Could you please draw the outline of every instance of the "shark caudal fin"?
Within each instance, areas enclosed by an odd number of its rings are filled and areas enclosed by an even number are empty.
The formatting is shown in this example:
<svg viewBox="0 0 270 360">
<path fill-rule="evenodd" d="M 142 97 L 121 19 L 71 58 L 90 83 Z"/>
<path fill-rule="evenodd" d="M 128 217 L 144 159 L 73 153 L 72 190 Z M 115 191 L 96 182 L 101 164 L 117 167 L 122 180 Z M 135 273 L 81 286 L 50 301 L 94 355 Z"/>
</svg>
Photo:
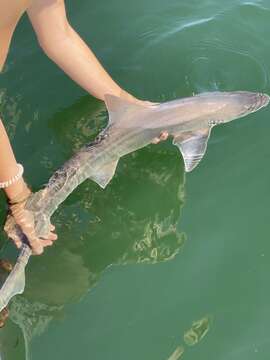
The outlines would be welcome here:
<svg viewBox="0 0 270 360">
<path fill-rule="evenodd" d="M 199 163 L 203 157 L 206 151 L 207 145 L 208 140 L 211 132 L 211 127 L 205 129 L 199 130 L 195 132 L 185 132 L 174 136 L 173 144 L 178 147 L 183 157 L 185 167 L 185 171 L 188 172 L 192 171 Z"/>
</svg>

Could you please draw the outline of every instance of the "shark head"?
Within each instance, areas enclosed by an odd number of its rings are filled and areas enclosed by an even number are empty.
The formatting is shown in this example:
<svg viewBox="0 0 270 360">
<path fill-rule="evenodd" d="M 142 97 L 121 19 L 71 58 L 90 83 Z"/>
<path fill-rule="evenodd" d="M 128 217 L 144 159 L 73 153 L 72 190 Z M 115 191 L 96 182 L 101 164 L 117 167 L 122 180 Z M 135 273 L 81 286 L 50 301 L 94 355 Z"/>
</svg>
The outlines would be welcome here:
<svg viewBox="0 0 270 360">
<path fill-rule="evenodd" d="M 204 93 L 196 96 L 199 106 L 199 110 L 204 118 L 207 117 L 208 121 L 207 125 L 195 131 L 177 134 L 174 137 L 174 144 L 178 146 L 182 154 L 184 161 L 186 171 L 189 172 L 193 170 L 204 156 L 212 127 L 222 123 L 226 123 L 254 112 L 268 105 L 270 99 L 267 94 L 242 91 L 238 91 L 236 92 L 220 92 Z"/>
<path fill-rule="evenodd" d="M 209 108 L 213 110 L 212 114 L 215 118 L 209 120 L 209 125 L 212 126 L 222 123 L 226 123 L 254 112 L 268 105 L 270 99 L 267 94 L 260 93 L 256 93 L 244 91 L 238 91 L 234 92 L 222 92 L 204 93 L 197 96 L 207 103 Z"/>
<path fill-rule="evenodd" d="M 258 110 L 268 105 L 270 99 L 267 94 L 244 91 L 236 91 L 234 92 L 207 92 L 189 98 L 179 99 L 160 104 L 156 104 L 152 106 L 145 106 L 135 103 L 110 95 L 105 95 L 105 100 L 109 115 L 109 126 L 122 130 L 121 138 L 125 140 L 125 135 L 123 135 L 123 128 L 127 133 L 130 142 L 132 131 L 137 140 L 132 142 L 137 146 L 130 146 L 125 148 L 126 153 L 133 151 L 147 144 L 146 137 L 149 136 L 148 143 L 155 137 L 159 136 L 161 130 L 166 131 L 173 136 L 173 142 L 179 149 L 183 157 L 186 172 L 190 172 L 197 166 L 205 154 L 211 130 L 215 125 L 226 123 L 245 116 Z M 103 173 L 99 172 L 98 177 L 95 173 L 95 180 L 104 188 L 112 177 L 115 171 L 116 166 L 118 159 L 103 167 Z"/>
<path fill-rule="evenodd" d="M 270 100 L 269 95 L 262 93 L 245 92 L 241 91 L 243 92 L 237 92 L 236 91 L 235 96 L 238 100 L 240 106 L 244 107 L 244 116 L 248 113 L 254 112 L 268 105 Z"/>
</svg>

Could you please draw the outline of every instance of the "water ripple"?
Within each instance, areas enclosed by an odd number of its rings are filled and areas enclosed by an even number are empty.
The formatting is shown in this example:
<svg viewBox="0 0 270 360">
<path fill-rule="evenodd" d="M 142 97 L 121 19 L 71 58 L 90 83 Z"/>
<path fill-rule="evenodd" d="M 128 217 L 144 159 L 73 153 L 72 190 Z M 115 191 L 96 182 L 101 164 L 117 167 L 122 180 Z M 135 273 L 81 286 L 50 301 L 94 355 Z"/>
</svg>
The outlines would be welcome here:
<svg viewBox="0 0 270 360">
<path fill-rule="evenodd" d="M 211 17 L 193 20 L 178 24 L 174 27 L 165 33 L 163 34 L 154 42 L 151 44 L 155 44 L 164 40 L 169 37 L 186 29 L 207 23 L 215 19 L 215 15 Z"/>
</svg>

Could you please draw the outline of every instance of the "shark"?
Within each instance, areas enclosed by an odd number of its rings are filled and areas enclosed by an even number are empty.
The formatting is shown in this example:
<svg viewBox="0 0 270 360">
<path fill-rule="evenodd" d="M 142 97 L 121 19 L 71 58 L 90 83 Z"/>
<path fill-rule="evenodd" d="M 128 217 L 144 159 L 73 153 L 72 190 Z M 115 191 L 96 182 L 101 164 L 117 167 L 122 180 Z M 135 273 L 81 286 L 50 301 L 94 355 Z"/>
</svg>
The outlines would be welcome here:
<svg viewBox="0 0 270 360">
<path fill-rule="evenodd" d="M 50 226 L 50 218 L 60 205 L 74 190 L 80 184 L 87 179 L 94 181 L 103 189 L 109 184 L 115 173 L 120 158 L 148 145 L 165 130 L 172 138 L 173 144 L 178 147 L 183 159 L 186 173 L 192 171 L 201 161 L 206 151 L 209 138 L 213 127 L 243 117 L 268 105 L 270 99 L 268 94 L 243 91 L 235 91 L 233 92 L 208 92 L 189 97 L 151 105 L 144 105 L 127 101 L 121 98 L 111 95 L 105 95 L 105 102 L 109 116 L 108 123 L 105 129 L 91 142 L 83 147 L 52 175 L 48 183 L 44 188 L 30 196 L 25 206 L 31 212 L 34 219 L 36 233 L 38 237 L 46 237 Z M 25 286 L 25 268 L 32 253 L 31 249 L 24 235 L 10 215 L 4 227 L 11 237 L 17 236 L 22 240 L 23 244 L 21 248 L 15 265 L 0 290 L 0 311 L 7 305 L 13 296 L 23 293 Z"/>
</svg>

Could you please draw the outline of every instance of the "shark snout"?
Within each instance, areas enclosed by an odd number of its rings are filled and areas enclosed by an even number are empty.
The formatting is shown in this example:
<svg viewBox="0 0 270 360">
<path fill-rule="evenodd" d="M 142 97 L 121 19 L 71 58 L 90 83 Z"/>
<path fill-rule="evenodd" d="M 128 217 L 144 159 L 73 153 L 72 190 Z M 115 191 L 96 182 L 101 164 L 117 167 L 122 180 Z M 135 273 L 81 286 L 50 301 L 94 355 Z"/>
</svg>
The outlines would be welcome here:
<svg viewBox="0 0 270 360">
<path fill-rule="evenodd" d="M 270 98 L 267 94 L 261 93 L 251 93 L 250 95 L 250 99 L 248 99 L 248 103 L 245 107 L 248 111 L 249 112 L 254 112 L 268 105 L 270 100 Z"/>
<path fill-rule="evenodd" d="M 257 96 L 257 105 L 256 110 L 257 110 L 268 105 L 270 100 L 270 97 L 266 94 L 262 93 L 258 93 Z"/>
</svg>

